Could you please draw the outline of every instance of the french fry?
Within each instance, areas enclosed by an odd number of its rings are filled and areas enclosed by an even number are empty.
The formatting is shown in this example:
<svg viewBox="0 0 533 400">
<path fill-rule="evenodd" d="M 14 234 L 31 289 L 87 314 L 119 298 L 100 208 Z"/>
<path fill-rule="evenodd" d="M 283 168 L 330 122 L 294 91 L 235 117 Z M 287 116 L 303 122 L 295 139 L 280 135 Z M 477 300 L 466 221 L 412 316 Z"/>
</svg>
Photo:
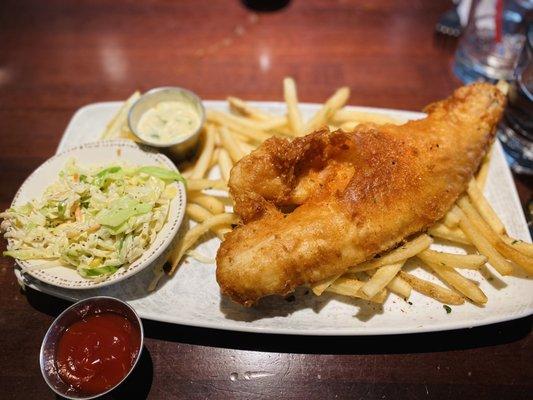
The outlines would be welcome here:
<svg viewBox="0 0 533 400">
<path fill-rule="evenodd" d="M 227 114 L 212 110 L 207 112 L 207 117 L 208 121 L 212 122 L 220 126 L 225 126 L 236 134 L 241 138 L 246 138 L 246 140 L 250 140 L 261 143 L 272 136 L 272 135 L 262 130 L 244 127 L 240 124 L 226 118 Z"/>
<path fill-rule="evenodd" d="M 411 287 L 406 281 L 402 279 L 397 275 L 387 284 L 387 289 L 396 294 L 402 298 L 406 299 L 410 297 L 411 291 Z M 368 270 L 364 271 L 367 275 L 372 276 L 376 270 Z M 345 277 L 350 277 L 351 273 L 347 273 Z"/>
<path fill-rule="evenodd" d="M 231 110 L 236 112 L 246 117 L 257 120 L 268 120 L 274 116 L 264 112 L 250 105 L 245 101 L 235 97 L 231 96 L 227 98 Z"/>
<path fill-rule="evenodd" d="M 334 282 L 339 278 L 340 278 L 342 274 L 338 274 L 330 278 L 325 279 L 321 281 L 311 285 L 311 289 L 315 295 L 319 296 Z"/>
<path fill-rule="evenodd" d="M 508 236 L 504 235 L 503 234 L 502 239 L 510 246 L 511 246 L 525 255 L 529 257 L 533 257 L 533 245 L 532 243 L 528 243 L 521 240 L 514 239 Z"/>
<path fill-rule="evenodd" d="M 433 261 L 437 265 L 445 267 L 456 268 L 479 269 L 488 261 L 486 257 L 482 255 L 474 254 L 467 254 L 467 255 L 447 253 L 434 251 L 434 250 L 427 249 L 420 253 L 423 254 Z"/>
<path fill-rule="evenodd" d="M 478 304 L 485 304 L 487 301 L 487 297 L 479 287 L 471 281 L 461 275 L 453 268 L 441 267 L 437 265 L 428 257 L 422 253 L 421 253 L 416 256 L 423 261 L 427 265 L 444 281 L 468 298 Z"/>
<path fill-rule="evenodd" d="M 454 305 L 459 305 L 464 303 L 464 298 L 460 295 L 453 291 L 429 281 L 417 277 L 404 271 L 400 271 L 398 275 L 408 283 L 410 284 L 413 289 L 442 303 Z"/>
<path fill-rule="evenodd" d="M 189 217 L 195 221 L 200 223 L 206 221 L 214 215 L 203 207 L 197 204 L 191 203 L 186 205 L 186 213 Z M 225 234 L 231 231 L 231 228 L 222 226 L 215 226 L 210 229 L 223 241 Z"/>
<path fill-rule="evenodd" d="M 139 141 L 129 130 L 129 128 L 123 131 L 123 127 L 127 127 L 127 119 L 128 113 L 130 109 L 133 104 L 140 96 L 140 92 L 136 91 L 125 101 L 118 111 L 106 126 L 104 131 L 101 136 L 101 139 L 109 139 L 123 137 L 129 139 Z"/>
<path fill-rule="evenodd" d="M 169 260 L 171 264 L 171 268 L 168 274 L 172 276 L 175 272 L 180 261 L 187 250 L 196 243 L 199 238 L 206 233 L 213 227 L 219 225 L 229 225 L 237 223 L 239 219 L 234 213 L 225 213 L 214 216 L 195 226 L 187 232 L 174 248 L 170 255 Z"/>
<path fill-rule="evenodd" d="M 187 179 L 187 190 L 190 192 L 198 191 L 208 189 L 212 189 L 229 190 L 225 182 L 221 180 L 197 179 Z"/>
<path fill-rule="evenodd" d="M 245 154 L 249 154 L 251 152 L 256 149 L 256 147 L 245 142 L 239 141 L 239 144 Z"/>
<path fill-rule="evenodd" d="M 211 125 L 211 126 L 213 129 L 214 138 L 214 142 L 215 150 L 217 147 L 221 147 L 221 142 L 219 132 L 215 124 Z"/>
<path fill-rule="evenodd" d="M 242 147 L 235 138 L 229 131 L 225 126 L 221 126 L 219 130 L 219 134 L 221 141 L 222 145 L 226 150 L 229 154 L 233 162 L 238 162 L 243 156 L 244 158 L 245 153 L 242 149 Z"/>
<path fill-rule="evenodd" d="M 280 128 L 273 129 L 269 132 L 271 132 L 274 134 L 281 135 L 289 137 L 293 137 L 295 136 L 291 129 L 290 129 L 288 121 L 287 120 L 287 125 L 279 127 Z"/>
<path fill-rule="evenodd" d="M 494 249 L 488 240 L 484 237 L 480 231 L 476 229 L 466 217 L 463 217 L 460 222 L 460 226 L 465 234 L 481 254 L 485 255 L 489 261 L 490 265 L 496 269 L 501 275 L 507 275 L 512 273 L 512 265 Z"/>
<path fill-rule="evenodd" d="M 288 122 L 286 116 L 272 116 L 266 120 L 254 120 L 241 117 L 236 115 L 224 113 L 220 112 L 220 117 L 228 120 L 240 125 L 244 128 L 252 129 L 256 129 L 264 131 L 268 131 L 273 130 L 284 127 Z"/>
<path fill-rule="evenodd" d="M 224 182 L 228 182 L 229 180 L 231 170 L 233 166 L 233 164 L 230 156 L 226 150 L 225 149 L 221 149 L 219 156 L 218 164 L 219 164 L 221 174 L 224 181 Z"/>
<path fill-rule="evenodd" d="M 212 126 L 208 125 L 206 128 L 205 133 L 206 137 L 205 142 L 191 175 L 191 179 L 199 179 L 203 178 L 208 169 L 211 160 L 213 155 L 215 143 L 215 132 Z"/>
<path fill-rule="evenodd" d="M 194 166 L 192 167 L 188 167 L 184 170 L 180 172 L 182 176 L 188 180 L 191 178 L 192 174 L 194 171 Z"/>
<path fill-rule="evenodd" d="M 227 236 L 225 235 L 229 233 L 234 229 L 230 227 L 232 226 L 221 226 L 220 228 L 216 228 L 214 232 L 218 237 L 221 241 L 224 241 L 224 238 Z"/>
<path fill-rule="evenodd" d="M 193 249 L 189 249 L 185 254 L 204 264 L 215 264 L 216 260 L 205 255 Z"/>
<path fill-rule="evenodd" d="M 266 131 L 283 130 L 287 126 L 288 122 L 287 116 L 271 116 L 268 120 L 260 121 L 253 120 L 230 114 L 226 114 L 229 118 L 234 120 L 236 123 L 240 123 L 244 128 L 260 129 L 258 130 Z"/>
<path fill-rule="evenodd" d="M 340 129 L 346 132 L 350 132 L 354 130 L 360 123 L 361 122 L 355 121 L 347 121 L 349 122 L 345 122 L 340 125 Z"/>
<path fill-rule="evenodd" d="M 524 269 L 530 274 L 533 274 L 533 258 L 527 256 L 522 253 L 513 247 L 504 242 L 500 236 L 495 232 L 491 228 L 481 217 L 466 197 L 462 197 L 458 202 L 458 204 L 468 220 L 476 230 L 480 232 L 495 250 L 503 256 L 512 261 Z M 509 269 L 504 270 L 504 272 L 512 273 L 512 268 L 510 265 Z M 495 267 L 489 257 L 489 261 Z"/>
<path fill-rule="evenodd" d="M 503 80 L 499 80 L 496 85 L 497 88 L 505 95 L 507 95 L 509 90 L 510 85 L 509 84 L 507 81 Z"/>
<path fill-rule="evenodd" d="M 283 81 L 284 94 L 284 98 L 287 106 L 287 111 L 289 127 L 294 135 L 299 135 L 303 128 L 303 122 L 300 111 L 298 105 L 298 101 L 297 94 L 296 85 L 293 79 L 287 76 Z"/>
<path fill-rule="evenodd" d="M 188 195 L 188 200 L 193 203 L 200 205 L 206 209 L 213 214 L 221 214 L 225 212 L 225 207 L 223 203 L 219 200 L 213 196 L 206 195 L 200 192 L 190 192 Z"/>
<path fill-rule="evenodd" d="M 208 171 L 213 167 L 218 164 L 218 158 L 220 150 L 220 147 L 215 147 L 210 162 L 209 161 Z"/>
<path fill-rule="evenodd" d="M 154 276 L 153 278 L 150 282 L 147 289 L 149 293 L 150 292 L 154 291 L 156 288 L 158 283 L 163 276 L 164 274 L 164 264 L 158 264 L 153 268 L 153 272 Z"/>
<path fill-rule="evenodd" d="M 453 229 L 457 227 L 460 219 L 460 217 L 457 211 L 457 207 L 455 204 L 448 212 L 443 219 L 443 222 L 448 228 Z"/>
<path fill-rule="evenodd" d="M 388 289 L 402 298 L 406 299 L 410 297 L 411 291 L 411 285 L 403 279 L 397 275 L 388 283 L 387 288 Z M 369 271 L 366 272 L 369 273 Z"/>
<path fill-rule="evenodd" d="M 447 227 L 447 226 L 443 224 L 437 223 L 428 230 L 428 234 L 434 237 L 457 243 L 462 244 L 468 245 L 472 245 L 471 241 L 463 232 L 463 231 L 457 228 L 451 229 Z"/>
<path fill-rule="evenodd" d="M 350 95 L 350 89 L 347 87 L 343 87 L 339 89 L 328 99 L 320 110 L 316 112 L 314 116 L 305 124 L 304 128 L 300 131 L 300 135 L 304 135 L 313 131 L 321 127 L 321 126 L 326 125 L 331 116 L 339 109 L 344 106 L 348 99 Z"/>
<path fill-rule="evenodd" d="M 427 235 L 423 234 L 393 250 L 377 259 L 361 263 L 349 269 L 350 272 L 358 272 L 372 270 L 387 265 L 394 264 L 414 256 L 427 248 L 431 245 L 432 239 Z"/>
<path fill-rule="evenodd" d="M 209 110 L 207 113 L 207 120 L 221 125 L 225 125 L 232 129 L 236 129 L 241 132 L 251 131 L 252 137 L 256 137 L 258 139 L 263 140 L 267 139 L 272 135 L 266 132 L 266 131 L 282 127 L 287 124 L 287 118 L 282 116 L 277 116 L 265 121 L 259 121 L 248 119 L 219 111 Z"/>
<path fill-rule="evenodd" d="M 477 182 L 480 189 L 483 189 L 485 186 L 490 166 L 490 161 L 492 157 L 492 154 L 494 150 L 494 145 L 492 145 L 490 149 L 484 157 L 483 159 L 477 175 L 475 179 L 476 179 Z"/>
<path fill-rule="evenodd" d="M 213 216 L 213 214 L 203 207 L 197 204 L 191 203 L 192 204 L 187 204 L 186 209 L 186 213 L 189 217 L 197 222 L 202 222 L 207 219 Z"/>
<path fill-rule="evenodd" d="M 341 108 L 335 112 L 331 120 L 335 123 L 341 125 L 349 122 L 364 123 L 387 124 L 394 124 L 399 125 L 404 123 L 406 121 L 393 118 L 389 116 L 380 114 L 353 110 L 345 108 Z"/>
<path fill-rule="evenodd" d="M 367 296 L 371 298 L 378 294 L 380 292 L 388 285 L 401 269 L 404 263 L 404 261 L 395 264 L 387 265 L 378 268 L 377 270 L 367 282 L 363 286 L 360 290 Z"/>
<path fill-rule="evenodd" d="M 239 130 L 232 129 L 229 127 L 226 128 L 239 140 L 239 143 L 247 143 L 251 145 L 256 145 L 261 143 L 262 142 L 258 140 L 248 135 L 248 136 L 238 131 Z"/>
<path fill-rule="evenodd" d="M 490 226 L 493 230 L 499 234 L 505 234 L 505 228 L 503 224 L 499 218 L 496 213 L 488 202 L 479 188 L 477 183 L 475 180 L 471 180 L 468 187 L 467 191 L 468 195 L 476 209 L 483 218 Z"/>
<path fill-rule="evenodd" d="M 327 287 L 326 291 L 346 296 L 353 297 L 362 298 L 362 299 L 378 303 L 383 303 L 385 300 L 387 295 L 387 291 L 383 290 L 375 296 L 371 298 L 367 296 L 360 290 L 365 283 L 355 279 L 349 278 L 341 277 L 336 280 L 331 285 Z"/>
</svg>

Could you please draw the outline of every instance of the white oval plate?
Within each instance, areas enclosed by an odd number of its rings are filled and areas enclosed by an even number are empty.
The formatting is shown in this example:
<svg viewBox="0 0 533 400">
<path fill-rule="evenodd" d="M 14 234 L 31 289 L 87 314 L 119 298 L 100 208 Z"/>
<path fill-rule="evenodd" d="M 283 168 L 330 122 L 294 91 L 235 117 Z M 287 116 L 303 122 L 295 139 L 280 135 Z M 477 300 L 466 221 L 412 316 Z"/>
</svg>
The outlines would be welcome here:
<svg viewBox="0 0 533 400">
<path fill-rule="evenodd" d="M 105 166 L 114 162 L 118 162 L 134 166 L 142 166 L 146 165 L 161 166 L 177 171 L 176 167 L 169 158 L 148 148 L 127 140 L 106 140 L 86 144 L 66 150 L 50 158 L 32 173 L 25 181 L 15 195 L 12 206 L 20 206 L 36 198 L 40 198 L 47 187 L 57 180 L 58 174 L 64 167 L 67 161 L 72 158 L 76 159 L 78 164 L 84 166 Z M 157 235 L 155 240 L 142 256 L 129 266 L 121 268 L 114 274 L 102 281 L 97 282 L 81 277 L 75 270 L 64 266 L 48 267 L 44 269 L 33 269 L 26 273 L 41 281 L 54 286 L 71 289 L 91 289 L 109 285 L 123 280 L 139 272 L 150 265 L 166 261 L 160 257 L 171 244 L 178 231 L 184 216 L 186 201 L 186 191 L 184 185 L 180 182 L 172 184 L 178 188 L 178 193 L 171 203 L 167 221 Z M 27 261 L 15 260 L 23 269 L 44 263 L 42 260 L 31 260 Z"/>
<path fill-rule="evenodd" d="M 190 256 L 178 269 L 173 277 L 163 277 L 156 290 L 148 292 L 147 288 L 153 278 L 151 271 L 146 270 L 127 280 L 111 286 L 94 290 L 67 290 L 44 284 L 34 279 L 21 279 L 18 269 L 15 274 L 21 283 L 38 291 L 71 301 L 75 301 L 92 296 L 104 295 L 118 298 L 128 302 L 142 318 L 177 324 L 227 330 L 277 334 L 314 335 L 378 335 L 416 333 L 456 329 L 490 324 L 523 317 L 533 313 L 533 280 L 518 276 L 505 276 L 505 283 L 488 271 L 468 270 L 464 269 L 459 272 L 470 279 L 477 281 L 490 300 L 483 308 L 468 302 L 461 306 L 452 307 L 453 311 L 448 314 L 439 302 L 413 291 L 408 303 L 392 293 L 382 306 L 330 294 L 317 297 L 300 290 L 296 295 L 296 301 L 288 302 L 281 297 L 268 299 L 259 307 L 245 308 L 221 296 L 215 277 L 215 265 L 204 265 Z M 532 242 L 515 187 L 500 144 L 497 141 L 490 166 L 485 194 L 513 237 Z M 60 143 L 58 151 L 96 140 L 109 121 L 120 109 L 122 102 L 109 102 L 88 105 L 80 109 L 73 117 Z M 402 120 L 423 118 L 424 114 L 405 111 L 349 106 L 355 111 L 376 113 Z M 215 235 L 206 236 L 195 249 L 203 255 L 214 256 L 221 242 Z M 282 116 L 286 114 L 286 104 L 282 102 L 250 102 L 251 105 L 269 113 Z M 303 118 L 310 118 L 322 108 L 321 104 L 299 103 Z M 203 100 L 206 109 L 230 112 L 226 101 Z M 419 268 L 416 274 L 437 284 L 443 284 L 430 273 Z M 461 248 L 449 246 L 443 243 L 433 245 L 435 250 L 461 252 Z M 216 166 L 210 173 L 211 180 L 220 178 L 219 171 Z M 488 274 L 489 280 L 481 276 L 481 272 Z"/>
</svg>

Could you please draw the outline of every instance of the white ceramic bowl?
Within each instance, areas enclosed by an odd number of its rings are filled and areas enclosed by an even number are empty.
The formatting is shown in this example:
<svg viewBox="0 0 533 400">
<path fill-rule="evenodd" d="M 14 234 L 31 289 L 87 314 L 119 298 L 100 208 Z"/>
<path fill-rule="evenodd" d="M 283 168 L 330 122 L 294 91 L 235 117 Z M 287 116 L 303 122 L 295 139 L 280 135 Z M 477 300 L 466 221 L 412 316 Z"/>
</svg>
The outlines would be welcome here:
<svg viewBox="0 0 533 400">
<path fill-rule="evenodd" d="M 89 143 L 69 149 L 50 158 L 32 173 L 25 181 L 15 195 L 12 206 L 20 206 L 35 198 L 40 198 L 48 186 L 58 179 L 58 174 L 64 167 L 67 161 L 72 158 L 76 159 L 78 164 L 84 166 L 106 166 L 115 162 L 135 166 L 149 165 L 166 167 L 172 170 L 178 170 L 169 158 L 146 147 L 127 140 L 107 140 Z M 73 269 L 63 266 L 59 266 L 43 269 L 32 269 L 27 274 L 45 283 L 59 287 L 71 289 L 91 289 L 109 285 L 125 279 L 139 272 L 150 265 L 154 266 L 165 261 L 165 255 L 177 233 L 184 216 L 186 201 L 186 191 L 184 185 L 180 182 L 176 182 L 177 195 L 171 202 L 168 218 L 155 240 L 142 256 L 130 265 L 119 269 L 116 273 L 104 280 L 96 282 L 82 277 Z M 46 263 L 41 260 L 33 260 L 25 261 L 17 260 L 18 264 L 23 268 Z"/>
</svg>

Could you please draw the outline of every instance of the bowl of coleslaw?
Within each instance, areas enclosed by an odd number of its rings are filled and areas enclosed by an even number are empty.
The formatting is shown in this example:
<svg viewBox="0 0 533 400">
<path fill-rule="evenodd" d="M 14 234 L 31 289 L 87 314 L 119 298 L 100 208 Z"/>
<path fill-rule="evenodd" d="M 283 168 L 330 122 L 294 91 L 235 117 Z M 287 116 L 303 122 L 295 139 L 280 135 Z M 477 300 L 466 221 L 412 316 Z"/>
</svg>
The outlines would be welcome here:
<svg viewBox="0 0 533 400">
<path fill-rule="evenodd" d="M 109 285 L 127 278 L 150 266 L 161 269 L 184 217 L 186 201 L 185 181 L 171 160 L 163 155 L 143 146 L 127 140 L 106 140 L 86 144 L 67 150 L 50 158 L 29 176 L 17 192 L 10 208 L 1 213 L 1 228 L 8 243 L 4 256 L 15 258 L 22 275 L 27 275 L 51 285 L 72 289 L 89 289 Z"/>
</svg>

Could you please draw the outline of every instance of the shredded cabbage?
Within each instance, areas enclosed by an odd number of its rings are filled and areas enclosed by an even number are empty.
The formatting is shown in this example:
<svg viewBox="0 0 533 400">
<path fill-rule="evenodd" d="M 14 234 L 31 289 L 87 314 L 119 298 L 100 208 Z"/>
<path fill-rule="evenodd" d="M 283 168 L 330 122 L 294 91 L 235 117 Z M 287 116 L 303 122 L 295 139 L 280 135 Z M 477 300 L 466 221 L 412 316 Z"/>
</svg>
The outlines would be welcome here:
<svg viewBox="0 0 533 400">
<path fill-rule="evenodd" d="M 82 277 L 89 279 L 102 279 L 129 265 L 141 256 L 154 240 L 167 219 L 171 200 L 177 195 L 176 188 L 171 183 L 185 180 L 178 172 L 159 167 L 147 166 L 136 168 L 114 165 L 98 169 L 82 168 L 70 159 L 59 174 L 59 180 L 47 188 L 42 198 L 20 206 L 10 208 L 0 214 L 3 219 L 1 226 L 9 243 L 4 255 L 23 260 L 39 259 L 57 261 L 63 265 L 75 268 Z"/>
</svg>

